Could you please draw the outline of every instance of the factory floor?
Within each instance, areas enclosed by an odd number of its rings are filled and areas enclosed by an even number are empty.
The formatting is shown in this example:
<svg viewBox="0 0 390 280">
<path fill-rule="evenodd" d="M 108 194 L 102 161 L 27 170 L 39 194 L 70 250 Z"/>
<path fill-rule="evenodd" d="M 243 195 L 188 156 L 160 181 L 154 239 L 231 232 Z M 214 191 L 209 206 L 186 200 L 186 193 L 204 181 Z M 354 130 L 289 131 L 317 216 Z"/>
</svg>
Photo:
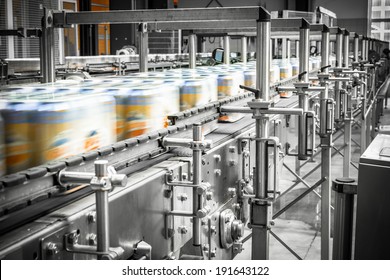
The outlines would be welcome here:
<svg viewBox="0 0 390 280">
<path fill-rule="evenodd" d="M 321 215 L 320 211 L 321 207 L 319 199 L 312 191 L 300 201 L 275 220 L 275 224 L 271 230 L 287 245 L 298 254 L 300 258 L 307 260 L 317 260 L 321 259 L 321 232 L 320 223 Z M 270 239 L 270 247 L 269 251 L 271 260 L 296 260 L 297 258 L 291 253 L 277 240 L 271 234 Z M 300 183 L 282 198 L 280 202 L 274 205 L 274 213 L 301 194 L 308 187 Z M 352 142 L 352 163 L 358 166 L 360 155 L 360 148 L 356 143 L 360 144 L 360 128 L 356 125 L 352 127 L 352 139 L 357 143 Z M 343 177 L 343 157 L 333 149 L 334 156 L 332 158 L 332 179 Z M 295 181 L 295 177 L 284 167 L 280 179 L 280 189 L 282 193 L 291 186 Z M 321 162 L 321 156 L 320 154 L 314 158 L 314 162 L 309 162 L 302 167 L 300 171 L 301 178 Z M 237 255 L 235 259 L 251 259 L 251 238 L 244 245 L 244 249 L 242 253 Z M 311 186 L 314 185 L 320 178 L 320 168 L 319 168 L 304 180 Z M 390 103 L 389 108 L 384 110 L 384 113 L 380 120 L 380 125 L 390 125 Z M 284 161 L 291 169 L 295 170 L 295 157 L 285 156 Z M 342 136 L 334 141 L 335 147 L 340 148 L 344 142 Z M 357 178 L 358 174 L 357 169 L 351 165 L 350 172 L 352 178 Z M 341 133 L 335 133 L 335 138 Z M 316 189 L 320 194 L 320 187 Z M 251 231 L 247 230 L 246 235 Z"/>
</svg>

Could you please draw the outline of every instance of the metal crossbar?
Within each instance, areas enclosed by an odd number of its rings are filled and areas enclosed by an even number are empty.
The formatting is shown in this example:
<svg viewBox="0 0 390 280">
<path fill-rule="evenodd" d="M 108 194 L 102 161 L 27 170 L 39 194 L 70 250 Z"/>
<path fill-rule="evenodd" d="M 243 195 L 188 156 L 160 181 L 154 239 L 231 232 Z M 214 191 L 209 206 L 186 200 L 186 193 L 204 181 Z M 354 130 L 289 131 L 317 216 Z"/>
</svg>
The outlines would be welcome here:
<svg viewBox="0 0 390 280">
<path fill-rule="evenodd" d="M 290 247 L 280 238 L 276 235 L 273 231 L 269 230 L 270 234 L 280 243 L 292 254 L 299 260 L 304 260 Z"/>
<path fill-rule="evenodd" d="M 274 214 L 272 218 L 275 219 L 285 212 L 293 206 L 308 194 L 313 191 L 319 186 L 326 180 L 326 178 L 322 178 L 312 186 L 306 190 L 292 201 L 286 205 L 286 206 L 281 209 L 275 214 Z"/>
</svg>

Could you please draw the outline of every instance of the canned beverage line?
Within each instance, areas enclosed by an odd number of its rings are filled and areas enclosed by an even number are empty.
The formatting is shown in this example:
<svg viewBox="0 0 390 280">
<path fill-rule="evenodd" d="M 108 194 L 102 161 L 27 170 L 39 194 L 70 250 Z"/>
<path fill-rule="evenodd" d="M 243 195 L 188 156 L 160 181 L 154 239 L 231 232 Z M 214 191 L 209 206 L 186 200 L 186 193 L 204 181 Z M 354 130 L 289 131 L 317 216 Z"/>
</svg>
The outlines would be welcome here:
<svg viewBox="0 0 390 280">
<path fill-rule="evenodd" d="M 9 87 L 0 91 L 0 110 L 2 117 L 0 125 L 0 152 L 3 151 L 0 160 L 0 175 L 17 172 L 39 164 L 91 150 L 128 138 L 135 137 L 167 126 L 167 116 L 185 110 L 208 103 L 227 96 L 233 96 L 243 91 L 239 87 L 240 83 L 250 87 L 255 87 L 256 77 L 253 62 L 243 66 L 238 63 L 227 66 L 223 65 L 193 69 L 174 69 L 162 72 L 135 73 L 128 76 L 96 78 L 82 81 L 61 82 L 46 86 L 38 85 L 27 85 L 23 87 Z M 280 77 L 275 82 L 292 77 L 292 71 L 280 71 Z"/>
</svg>

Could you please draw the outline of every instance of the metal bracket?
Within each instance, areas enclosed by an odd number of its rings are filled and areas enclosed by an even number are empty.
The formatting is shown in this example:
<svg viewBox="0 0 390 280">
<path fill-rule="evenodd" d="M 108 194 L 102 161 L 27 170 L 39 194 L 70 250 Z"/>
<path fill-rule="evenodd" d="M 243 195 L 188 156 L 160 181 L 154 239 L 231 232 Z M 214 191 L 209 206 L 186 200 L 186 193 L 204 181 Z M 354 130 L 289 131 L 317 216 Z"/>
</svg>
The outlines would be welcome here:
<svg viewBox="0 0 390 280">
<path fill-rule="evenodd" d="M 123 248 L 119 247 L 109 247 L 107 251 L 101 252 L 97 251 L 97 246 L 86 245 L 82 245 L 78 244 L 78 239 L 80 234 L 77 230 L 72 232 L 64 235 L 64 247 L 67 252 L 75 253 L 80 254 L 89 254 L 98 256 L 100 259 L 111 260 L 117 260 L 122 258 L 124 253 L 124 252 Z"/>
</svg>

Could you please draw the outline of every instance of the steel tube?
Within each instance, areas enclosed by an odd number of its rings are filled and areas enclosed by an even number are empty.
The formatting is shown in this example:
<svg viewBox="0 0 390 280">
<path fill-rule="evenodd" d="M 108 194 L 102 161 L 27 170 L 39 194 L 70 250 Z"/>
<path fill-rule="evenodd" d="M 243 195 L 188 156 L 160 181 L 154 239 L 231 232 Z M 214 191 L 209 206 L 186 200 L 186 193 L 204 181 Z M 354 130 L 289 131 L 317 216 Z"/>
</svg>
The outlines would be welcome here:
<svg viewBox="0 0 390 280">
<path fill-rule="evenodd" d="M 335 114 L 334 118 L 336 122 L 341 120 L 341 96 L 340 91 L 341 85 L 339 81 L 336 81 L 335 84 L 334 90 L 335 110 Z M 340 31 L 336 36 L 336 67 L 342 67 L 342 60 L 343 48 L 342 43 L 343 35 Z"/>
<path fill-rule="evenodd" d="M 299 72 L 302 73 L 306 71 L 307 73 L 303 75 L 302 82 L 309 82 L 309 42 L 310 44 L 309 37 L 309 26 L 305 26 L 300 28 L 300 39 L 299 60 L 300 64 L 299 68 Z M 303 160 L 307 159 L 306 153 L 307 141 L 306 118 L 302 116 L 298 116 L 298 159 Z M 307 112 L 309 109 L 308 95 L 305 93 L 299 93 L 299 107 L 304 111 L 302 112 Z"/>
<path fill-rule="evenodd" d="M 61 171 L 59 174 L 59 182 L 61 185 L 72 184 L 89 184 L 95 175 L 94 173 L 75 172 L 67 171 Z"/>
<path fill-rule="evenodd" d="M 142 72 L 148 72 L 148 35 L 147 28 L 146 24 L 142 23 L 140 24 L 139 25 L 139 38 L 140 42 L 139 57 L 139 71 Z"/>
<path fill-rule="evenodd" d="M 201 51 L 202 53 L 206 53 L 206 39 L 204 37 L 200 37 L 201 43 Z"/>
<path fill-rule="evenodd" d="M 343 38 L 344 39 L 343 46 L 343 67 L 349 68 L 349 43 L 350 39 L 349 32 L 345 30 Z"/>
<path fill-rule="evenodd" d="M 299 48 L 300 50 L 299 44 L 300 44 L 298 39 L 297 41 L 296 39 L 295 44 L 295 52 L 296 58 L 299 58 Z"/>
<path fill-rule="evenodd" d="M 324 81 L 320 85 L 325 87 L 325 90 L 321 92 L 320 96 L 321 100 L 320 131 L 322 132 L 321 139 L 321 177 L 325 178 L 321 185 L 321 259 L 330 259 L 330 246 L 331 212 L 331 148 L 333 141 L 333 137 L 332 133 L 327 133 L 328 129 L 328 121 L 333 122 L 333 116 L 329 117 L 330 111 L 327 111 L 327 101 L 329 97 L 329 84 Z M 329 29 L 325 28 L 322 33 L 321 50 L 321 66 L 324 67 L 329 64 L 329 50 L 330 48 Z M 328 73 L 328 68 L 325 68 L 323 72 Z"/>
<path fill-rule="evenodd" d="M 363 61 L 365 61 L 367 59 L 366 56 L 366 42 L 365 44 L 366 39 L 364 37 L 361 41 L 361 56 Z"/>
<path fill-rule="evenodd" d="M 194 69 L 195 69 L 196 65 L 196 36 L 195 34 L 191 34 L 188 36 L 189 44 L 189 68 Z"/>
<path fill-rule="evenodd" d="M 343 105 L 344 103 L 344 119 L 345 125 L 344 138 L 345 150 L 344 148 L 343 169 L 343 177 L 350 178 L 350 172 L 351 150 L 351 146 L 352 140 L 351 142 L 352 128 L 352 112 L 351 95 L 346 92 L 344 95 Z M 344 34 L 343 53 L 343 67 L 349 67 L 349 32 L 345 30 Z"/>
<path fill-rule="evenodd" d="M 241 58 L 243 59 L 241 59 L 244 65 L 247 64 L 247 37 L 245 36 L 244 35 L 241 39 Z"/>
<path fill-rule="evenodd" d="M 228 36 L 224 36 L 224 64 L 225 64 L 229 65 L 230 63 L 230 37 Z"/>
<path fill-rule="evenodd" d="M 254 185 L 255 198 L 257 199 L 251 205 L 251 211 L 252 237 L 252 259 L 257 260 L 264 260 L 269 259 L 269 229 L 268 231 L 270 217 L 269 212 L 269 206 L 267 202 L 262 200 L 268 197 L 268 156 L 266 144 L 262 141 L 256 141 L 255 145 L 256 149 Z M 256 71 L 257 77 L 256 82 L 256 86 L 261 94 L 256 93 L 256 100 L 262 99 L 264 101 L 269 101 L 269 95 L 270 43 L 270 33 L 271 29 L 270 20 L 270 14 L 268 14 L 269 20 L 257 22 L 257 43 L 256 48 L 257 54 Z M 269 121 L 267 117 L 256 119 L 256 138 L 264 138 L 268 137 L 269 125 Z"/>
<path fill-rule="evenodd" d="M 196 217 L 197 213 L 202 207 L 200 203 L 200 196 L 197 192 L 197 188 L 193 188 L 193 216 L 194 214 L 193 221 L 193 246 L 201 246 L 201 227 L 200 218 Z M 202 151 L 198 150 L 193 150 L 193 184 L 198 185 L 201 183 L 201 172 L 202 168 L 201 161 Z M 193 127 L 193 141 L 202 141 L 202 126 L 196 123 Z"/>
<path fill-rule="evenodd" d="M 162 143 L 164 147 L 186 147 L 188 148 L 191 147 L 192 139 L 178 138 L 168 138 L 164 137 Z"/>
<path fill-rule="evenodd" d="M 97 218 L 96 222 L 97 230 L 97 250 L 100 252 L 108 252 L 109 250 L 109 210 L 108 195 L 108 191 L 99 191 L 99 190 L 95 192 L 96 194 L 96 206 Z"/>
</svg>

